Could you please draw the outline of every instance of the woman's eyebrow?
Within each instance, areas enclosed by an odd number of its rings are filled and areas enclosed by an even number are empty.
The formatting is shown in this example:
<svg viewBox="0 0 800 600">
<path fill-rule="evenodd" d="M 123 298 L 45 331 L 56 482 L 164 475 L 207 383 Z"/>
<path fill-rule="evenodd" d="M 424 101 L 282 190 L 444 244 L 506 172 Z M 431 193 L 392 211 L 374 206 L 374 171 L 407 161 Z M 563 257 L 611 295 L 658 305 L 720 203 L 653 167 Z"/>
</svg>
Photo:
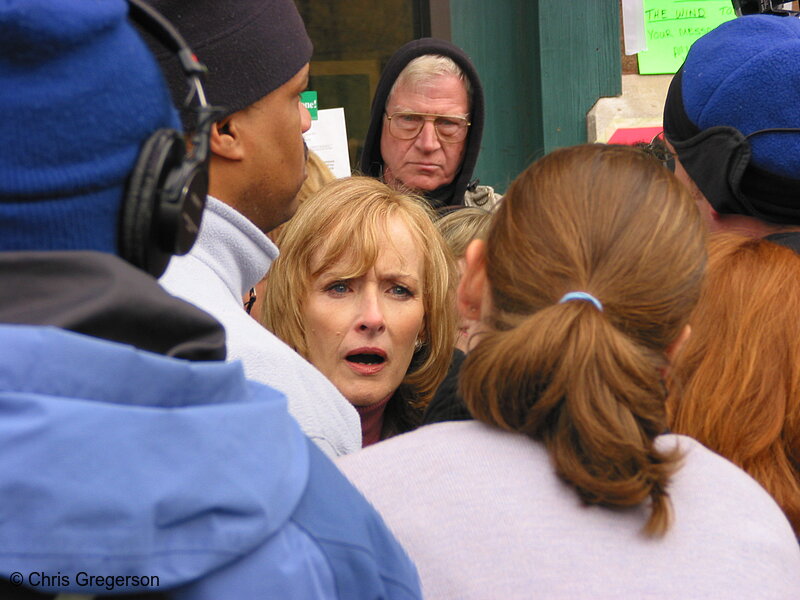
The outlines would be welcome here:
<svg viewBox="0 0 800 600">
<path fill-rule="evenodd" d="M 418 277 L 412 273 L 404 272 L 389 272 L 381 275 L 381 279 L 392 280 L 392 279 L 399 280 L 409 280 L 414 282 L 418 282 Z"/>
</svg>

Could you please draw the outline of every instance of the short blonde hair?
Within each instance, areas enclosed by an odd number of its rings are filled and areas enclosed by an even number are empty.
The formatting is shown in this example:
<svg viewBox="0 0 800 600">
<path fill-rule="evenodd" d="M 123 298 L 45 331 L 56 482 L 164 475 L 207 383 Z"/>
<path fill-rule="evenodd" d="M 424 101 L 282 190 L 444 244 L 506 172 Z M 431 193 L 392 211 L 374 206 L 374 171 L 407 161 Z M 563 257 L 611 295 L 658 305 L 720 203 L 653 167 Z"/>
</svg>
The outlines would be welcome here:
<svg viewBox="0 0 800 600">
<path fill-rule="evenodd" d="M 415 351 L 403 384 L 412 390 L 418 408 L 426 405 L 446 373 L 450 362 L 455 339 L 456 319 L 453 307 L 455 283 L 451 274 L 452 258 L 445 242 L 433 224 L 431 210 L 422 199 L 393 190 L 378 180 L 358 176 L 339 179 L 326 185 L 308 202 L 302 205 L 288 224 L 281 237 L 281 254 L 273 264 L 268 275 L 261 322 L 304 357 L 309 357 L 305 331 L 304 301 L 314 278 L 339 261 L 353 257 L 347 277 L 358 277 L 367 272 L 374 264 L 386 235 L 387 219 L 397 216 L 406 224 L 422 255 L 424 264 L 423 291 L 424 321 L 421 347 Z"/>
<path fill-rule="evenodd" d="M 473 239 L 480 239 L 484 237 L 491 220 L 492 213 L 484 209 L 476 207 L 460 207 L 442 216 L 436 221 L 436 225 L 447 243 L 455 259 L 463 258 L 466 253 L 466 248 Z"/>
</svg>

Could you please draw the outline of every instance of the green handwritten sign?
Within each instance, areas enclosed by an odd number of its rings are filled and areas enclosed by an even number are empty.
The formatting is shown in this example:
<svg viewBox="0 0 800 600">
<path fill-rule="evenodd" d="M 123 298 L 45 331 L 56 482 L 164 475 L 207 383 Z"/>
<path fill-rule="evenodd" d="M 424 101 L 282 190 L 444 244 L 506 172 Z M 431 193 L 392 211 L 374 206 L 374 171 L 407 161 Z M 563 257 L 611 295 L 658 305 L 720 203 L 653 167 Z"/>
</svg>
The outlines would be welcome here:
<svg viewBox="0 0 800 600">
<path fill-rule="evenodd" d="M 693 42 L 722 23 L 735 18 L 731 0 L 644 0 L 645 31 L 648 51 L 638 53 L 639 74 L 665 74 L 674 73 L 680 68 Z"/>
<path fill-rule="evenodd" d="M 318 95 L 316 91 L 305 91 L 301 93 L 300 99 L 303 104 L 308 110 L 311 116 L 311 120 L 318 120 Z"/>
</svg>

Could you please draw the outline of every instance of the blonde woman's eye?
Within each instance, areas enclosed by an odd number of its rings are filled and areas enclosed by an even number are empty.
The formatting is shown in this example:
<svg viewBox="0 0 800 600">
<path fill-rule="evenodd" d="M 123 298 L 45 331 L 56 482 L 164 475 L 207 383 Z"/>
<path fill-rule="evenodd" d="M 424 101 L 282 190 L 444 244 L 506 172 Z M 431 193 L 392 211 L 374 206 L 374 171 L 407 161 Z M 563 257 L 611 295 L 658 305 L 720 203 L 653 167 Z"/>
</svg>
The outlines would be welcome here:
<svg viewBox="0 0 800 600">
<path fill-rule="evenodd" d="M 331 292 L 334 294 L 346 294 L 349 288 L 345 282 L 334 282 L 326 287 L 325 291 Z"/>
<path fill-rule="evenodd" d="M 399 285 L 395 285 L 390 288 L 390 293 L 395 296 L 402 297 L 413 297 L 413 294 L 407 287 Z"/>
</svg>

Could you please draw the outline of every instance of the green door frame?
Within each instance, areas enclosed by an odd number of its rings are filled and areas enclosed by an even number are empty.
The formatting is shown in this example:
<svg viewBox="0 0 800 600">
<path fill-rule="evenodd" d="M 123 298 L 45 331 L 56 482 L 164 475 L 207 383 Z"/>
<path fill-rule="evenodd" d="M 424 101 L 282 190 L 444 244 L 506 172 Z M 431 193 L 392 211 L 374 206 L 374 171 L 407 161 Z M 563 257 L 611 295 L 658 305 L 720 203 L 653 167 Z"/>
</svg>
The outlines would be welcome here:
<svg viewBox="0 0 800 600">
<path fill-rule="evenodd" d="M 599 97 L 621 95 L 621 65 L 619 0 L 588 0 L 580 3 L 548 0 L 430 0 L 432 35 L 445 38 L 449 30 L 451 40 L 471 56 L 482 78 L 487 110 L 482 149 L 476 171 L 482 182 L 504 191 L 512 179 L 532 161 L 557 148 L 587 142 L 586 115 Z M 449 21 L 442 17 L 443 6 L 449 5 Z"/>
</svg>

